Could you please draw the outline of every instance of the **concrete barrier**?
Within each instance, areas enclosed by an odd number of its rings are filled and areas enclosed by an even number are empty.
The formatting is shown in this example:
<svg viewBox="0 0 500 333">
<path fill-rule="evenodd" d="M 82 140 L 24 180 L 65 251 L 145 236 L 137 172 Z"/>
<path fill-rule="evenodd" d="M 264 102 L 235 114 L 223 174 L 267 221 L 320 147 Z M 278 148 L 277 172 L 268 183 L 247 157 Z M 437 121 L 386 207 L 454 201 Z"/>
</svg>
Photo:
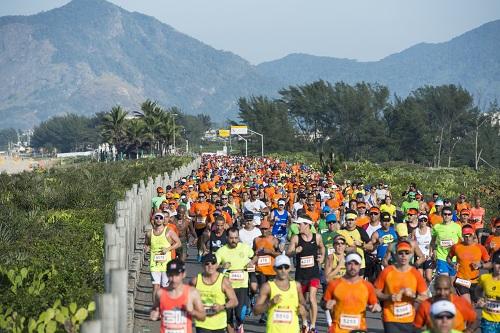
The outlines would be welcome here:
<svg viewBox="0 0 500 333">
<path fill-rule="evenodd" d="M 115 224 L 104 224 L 104 285 L 105 293 L 96 296 L 96 311 L 93 319 L 82 324 L 81 333 L 117 333 L 132 332 L 134 325 L 134 302 L 136 288 L 144 258 L 142 242 L 145 231 L 150 227 L 149 220 L 151 208 L 151 200 L 156 193 L 156 187 L 161 186 L 173 185 L 174 181 L 190 174 L 192 170 L 197 170 L 201 163 L 202 158 L 198 157 L 188 164 L 172 171 L 170 176 L 166 171 L 163 175 L 159 175 L 155 178 L 149 177 L 146 184 L 142 179 L 138 184 L 134 184 L 131 189 L 126 192 L 124 200 L 116 202 L 115 211 Z"/>
</svg>

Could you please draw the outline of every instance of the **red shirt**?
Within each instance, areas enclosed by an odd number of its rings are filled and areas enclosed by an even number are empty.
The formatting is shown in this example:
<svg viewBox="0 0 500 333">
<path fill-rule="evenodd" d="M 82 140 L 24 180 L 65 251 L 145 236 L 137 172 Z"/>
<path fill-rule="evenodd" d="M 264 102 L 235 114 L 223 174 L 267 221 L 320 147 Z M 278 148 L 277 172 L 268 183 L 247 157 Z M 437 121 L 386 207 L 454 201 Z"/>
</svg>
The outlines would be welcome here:
<svg viewBox="0 0 500 333">
<path fill-rule="evenodd" d="M 181 296 L 177 298 L 172 298 L 166 289 L 160 289 L 160 303 L 159 307 L 161 319 L 160 333 L 165 333 L 170 331 L 192 333 L 192 318 L 185 310 L 189 295 L 190 287 L 189 285 L 183 285 L 183 290 Z"/>
</svg>

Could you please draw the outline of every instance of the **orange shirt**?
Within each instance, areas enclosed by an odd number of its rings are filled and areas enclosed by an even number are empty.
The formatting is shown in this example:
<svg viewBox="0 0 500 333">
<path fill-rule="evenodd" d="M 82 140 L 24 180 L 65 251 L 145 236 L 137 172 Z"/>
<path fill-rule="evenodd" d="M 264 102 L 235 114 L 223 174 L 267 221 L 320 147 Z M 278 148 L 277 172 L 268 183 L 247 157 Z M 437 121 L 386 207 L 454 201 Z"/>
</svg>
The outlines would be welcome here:
<svg viewBox="0 0 500 333">
<path fill-rule="evenodd" d="M 400 271 L 394 266 L 392 265 L 385 268 L 380 274 L 374 284 L 375 288 L 382 291 L 383 293 L 392 295 L 399 293 L 402 288 L 409 288 L 415 293 L 419 294 L 427 292 L 427 285 L 421 273 L 416 268 L 412 267 L 404 273 Z M 394 302 L 391 300 L 387 300 L 383 302 L 383 322 L 408 323 L 412 323 L 415 317 L 414 299 L 403 297 L 401 302 Z"/>
<path fill-rule="evenodd" d="M 489 252 L 491 254 L 500 249 L 500 236 L 491 235 L 486 239 L 485 243 L 485 247 Z"/>
<path fill-rule="evenodd" d="M 312 221 L 316 223 L 319 220 L 320 216 L 320 211 L 317 209 L 313 210 L 315 211 L 307 210 L 306 208 L 306 215 L 308 215 L 311 219 Z"/>
<path fill-rule="evenodd" d="M 471 223 L 475 229 L 484 227 L 484 221 L 485 211 L 484 207 L 476 208 L 475 207 L 470 209 L 470 219 Z M 474 221 L 478 220 L 477 221 L 477 222 Z"/>
<path fill-rule="evenodd" d="M 209 182 L 204 182 L 199 185 L 199 187 L 200 191 L 206 193 L 207 195 L 211 194 L 209 193 L 210 189 L 210 185 Z"/>
<path fill-rule="evenodd" d="M 471 265 L 475 262 L 477 263 L 481 261 L 481 260 L 485 262 L 489 261 L 489 256 L 485 247 L 480 244 L 475 244 L 467 245 L 460 243 L 452 246 L 450 250 L 449 255 L 453 257 L 455 256 L 457 257 L 458 265 L 457 277 L 466 280 L 470 281 L 476 284 L 480 274 L 479 270 L 474 270 Z"/>
<path fill-rule="evenodd" d="M 463 209 L 469 209 L 471 208 L 469 203 L 467 202 L 459 203 L 458 201 L 455 205 L 455 209 L 457 213 L 457 215 L 460 215 L 460 213 L 462 210 Z"/>
<path fill-rule="evenodd" d="M 429 221 L 431 224 L 433 226 L 437 224 L 439 224 L 443 222 L 443 219 L 441 215 L 434 213 L 429 216 Z"/>
<path fill-rule="evenodd" d="M 212 212 L 211 207 L 211 205 L 207 202 L 196 202 L 191 205 L 190 214 L 191 215 L 195 215 L 196 217 L 195 224 L 195 228 L 198 229 L 202 229 L 206 227 L 206 224 L 207 220 Z"/>
<path fill-rule="evenodd" d="M 367 304 L 373 305 L 377 303 L 377 299 L 373 285 L 362 278 L 355 282 L 350 282 L 343 278 L 341 278 L 330 281 L 323 297 L 325 301 L 336 300 L 332 315 L 332 325 L 329 330 L 330 333 L 347 333 L 353 330 L 366 330 L 366 308 Z"/>
<path fill-rule="evenodd" d="M 332 209 L 338 209 L 340 206 L 341 200 L 340 202 L 335 198 L 325 201 L 327 202 L 324 203 Z"/>
<path fill-rule="evenodd" d="M 365 215 L 366 216 L 358 217 L 356 220 L 356 225 L 359 227 L 361 227 L 366 224 L 369 223 L 370 219 L 369 216 Z"/>
<path fill-rule="evenodd" d="M 275 258 L 270 255 L 259 255 L 258 250 L 262 248 L 269 250 L 274 250 L 274 246 L 273 242 L 274 236 L 268 236 L 266 237 L 259 237 L 255 238 L 254 243 L 255 241 L 255 247 L 254 251 L 258 258 L 257 264 L 256 266 L 256 270 L 261 273 L 268 276 L 272 275 L 272 276 L 276 275 L 274 268 L 274 262 Z"/>
<path fill-rule="evenodd" d="M 456 309 L 456 315 L 454 319 L 454 324 L 453 329 L 460 331 L 464 331 L 466 327 L 466 322 L 470 323 L 475 322 L 477 316 L 475 311 L 471 304 L 462 297 L 457 295 L 451 294 L 450 301 L 455 305 Z M 429 330 L 432 326 L 432 323 L 430 314 L 430 310 L 432 299 L 428 299 L 421 303 L 417 311 L 415 318 L 414 324 L 416 328 L 420 329 L 426 326 Z"/>
</svg>

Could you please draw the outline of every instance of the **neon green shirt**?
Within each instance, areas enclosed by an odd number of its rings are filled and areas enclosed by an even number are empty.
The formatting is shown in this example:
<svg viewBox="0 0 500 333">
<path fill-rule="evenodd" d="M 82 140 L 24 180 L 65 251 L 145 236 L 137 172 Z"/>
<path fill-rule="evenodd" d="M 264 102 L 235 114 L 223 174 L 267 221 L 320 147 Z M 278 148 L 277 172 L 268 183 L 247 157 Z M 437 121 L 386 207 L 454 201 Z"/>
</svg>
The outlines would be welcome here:
<svg viewBox="0 0 500 333">
<path fill-rule="evenodd" d="M 447 224 L 438 224 L 434 225 L 431 231 L 432 237 L 435 237 L 436 251 L 436 259 L 445 261 L 452 246 L 460 241 L 462 234 L 461 228 L 459 224 L 454 222 L 451 222 Z"/>
<path fill-rule="evenodd" d="M 226 275 L 229 279 L 233 288 L 248 288 L 248 272 L 245 270 L 246 266 L 254 255 L 254 252 L 252 248 L 246 244 L 239 242 L 235 248 L 230 248 L 227 244 L 217 250 L 216 255 L 218 263 L 221 265 L 228 262 L 231 264 L 226 273 Z"/>
</svg>

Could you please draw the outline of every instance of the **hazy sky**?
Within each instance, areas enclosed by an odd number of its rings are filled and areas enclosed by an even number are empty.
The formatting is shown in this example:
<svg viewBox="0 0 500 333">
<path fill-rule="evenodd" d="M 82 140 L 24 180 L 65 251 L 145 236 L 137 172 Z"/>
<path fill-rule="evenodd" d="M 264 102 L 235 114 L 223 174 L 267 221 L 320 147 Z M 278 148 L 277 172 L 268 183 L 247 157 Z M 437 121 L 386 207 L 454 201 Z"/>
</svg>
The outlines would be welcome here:
<svg viewBox="0 0 500 333">
<path fill-rule="evenodd" d="M 443 42 L 485 23 L 500 18 L 500 0 L 285 0 L 110 0 L 114 3 L 130 11 L 135 11 L 150 15 L 199 40 L 216 48 L 233 52 L 256 64 L 264 61 L 273 60 L 295 52 L 355 59 L 366 61 L 379 59 L 421 42 Z M 0 0 L 0 16 L 18 14 L 27 15 L 61 6 L 70 0 Z"/>
</svg>

